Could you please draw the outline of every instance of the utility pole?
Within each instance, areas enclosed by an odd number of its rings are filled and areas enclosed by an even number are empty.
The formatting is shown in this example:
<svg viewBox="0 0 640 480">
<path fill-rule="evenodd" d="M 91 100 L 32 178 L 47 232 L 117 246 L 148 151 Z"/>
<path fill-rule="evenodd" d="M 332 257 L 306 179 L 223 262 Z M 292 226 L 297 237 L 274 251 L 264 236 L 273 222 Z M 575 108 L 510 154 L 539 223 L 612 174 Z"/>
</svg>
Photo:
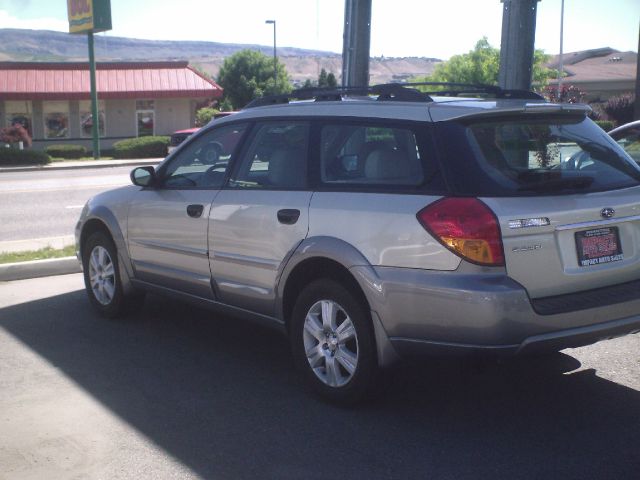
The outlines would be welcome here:
<svg viewBox="0 0 640 480">
<path fill-rule="evenodd" d="M 370 35 L 372 0 L 345 0 L 345 13 L 343 41 L 343 54 L 342 87 L 367 87 L 369 82 Z"/>
<path fill-rule="evenodd" d="M 503 13 L 500 58 L 499 83 L 500 87 L 507 89 L 531 90 L 533 58 L 534 52 L 537 3 L 541 0 L 500 0 L 503 4 Z"/>
</svg>

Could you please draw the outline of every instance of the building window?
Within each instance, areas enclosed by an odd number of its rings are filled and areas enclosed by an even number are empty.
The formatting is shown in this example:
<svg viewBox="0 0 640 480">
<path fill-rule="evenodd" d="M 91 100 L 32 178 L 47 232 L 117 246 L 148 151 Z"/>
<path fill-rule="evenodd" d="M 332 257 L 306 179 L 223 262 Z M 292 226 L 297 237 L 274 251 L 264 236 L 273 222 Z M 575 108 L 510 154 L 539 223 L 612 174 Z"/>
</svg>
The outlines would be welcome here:
<svg viewBox="0 0 640 480">
<path fill-rule="evenodd" d="M 80 126 L 81 136 L 85 138 L 91 138 L 93 135 L 93 127 L 91 101 L 89 100 L 83 100 L 79 102 Z M 98 100 L 99 136 L 104 138 L 106 129 L 105 126 L 105 106 L 104 101 Z"/>
<path fill-rule="evenodd" d="M 32 127 L 32 105 L 30 101 L 6 101 L 5 104 L 6 122 L 7 126 L 11 126 L 15 124 L 20 124 L 27 130 L 30 136 L 33 136 Z"/>
<path fill-rule="evenodd" d="M 69 103 L 66 101 L 53 101 L 51 102 L 43 102 L 44 125 L 45 127 L 44 131 L 46 139 L 69 138 Z"/>
<path fill-rule="evenodd" d="M 154 100 L 136 100 L 136 107 L 137 133 L 138 137 L 146 136 L 150 136 L 154 135 L 155 121 L 155 104 Z"/>
</svg>

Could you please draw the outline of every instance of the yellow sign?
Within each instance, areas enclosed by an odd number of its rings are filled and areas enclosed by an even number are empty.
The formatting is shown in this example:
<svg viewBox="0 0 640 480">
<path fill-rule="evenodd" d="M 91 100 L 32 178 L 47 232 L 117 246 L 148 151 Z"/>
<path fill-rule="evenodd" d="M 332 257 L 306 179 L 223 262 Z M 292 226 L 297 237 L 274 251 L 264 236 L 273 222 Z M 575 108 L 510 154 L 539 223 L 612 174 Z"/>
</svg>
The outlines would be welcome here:
<svg viewBox="0 0 640 480">
<path fill-rule="evenodd" d="M 67 0 L 69 27 L 69 32 L 74 33 L 97 32 L 111 29 L 111 23 L 110 0 Z"/>
<path fill-rule="evenodd" d="M 68 8 L 69 29 L 70 33 L 78 33 L 93 30 L 94 25 L 93 20 L 93 2 L 89 0 L 67 0 Z"/>
</svg>

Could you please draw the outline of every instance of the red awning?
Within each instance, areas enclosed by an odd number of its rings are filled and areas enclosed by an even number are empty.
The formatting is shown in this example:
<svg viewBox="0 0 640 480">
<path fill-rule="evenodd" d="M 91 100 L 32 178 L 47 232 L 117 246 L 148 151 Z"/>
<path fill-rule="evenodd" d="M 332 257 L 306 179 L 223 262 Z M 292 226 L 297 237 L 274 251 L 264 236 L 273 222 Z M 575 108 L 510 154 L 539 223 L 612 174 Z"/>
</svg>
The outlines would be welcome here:
<svg viewBox="0 0 640 480">
<path fill-rule="evenodd" d="M 218 98 L 222 96 L 222 88 L 213 81 L 206 78 L 188 66 L 188 62 L 162 62 L 138 63 L 98 63 L 96 75 L 98 98 L 103 99 L 183 98 Z M 88 63 L 40 63 L 0 62 L 0 100 L 77 100 L 90 98 L 90 77 Z"/>
</svg>

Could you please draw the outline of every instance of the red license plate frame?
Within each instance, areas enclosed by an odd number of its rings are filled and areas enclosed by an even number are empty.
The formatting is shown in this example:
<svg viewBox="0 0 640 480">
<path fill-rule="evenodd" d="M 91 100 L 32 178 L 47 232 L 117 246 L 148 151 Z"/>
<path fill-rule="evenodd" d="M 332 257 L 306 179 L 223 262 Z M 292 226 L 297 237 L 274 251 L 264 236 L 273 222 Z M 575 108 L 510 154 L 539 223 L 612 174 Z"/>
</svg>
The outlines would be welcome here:
<svg viewBox="0 0 640 480">
<path fill-rule="evenodd" d="M 613 226 L 611 227 L 605 227 L 575 232 L 575 239 L 579 267 L 586 267 L 619 261 L 623 260 L 623 254 L 619 234 L 618 227 Z"/>
</svg>

